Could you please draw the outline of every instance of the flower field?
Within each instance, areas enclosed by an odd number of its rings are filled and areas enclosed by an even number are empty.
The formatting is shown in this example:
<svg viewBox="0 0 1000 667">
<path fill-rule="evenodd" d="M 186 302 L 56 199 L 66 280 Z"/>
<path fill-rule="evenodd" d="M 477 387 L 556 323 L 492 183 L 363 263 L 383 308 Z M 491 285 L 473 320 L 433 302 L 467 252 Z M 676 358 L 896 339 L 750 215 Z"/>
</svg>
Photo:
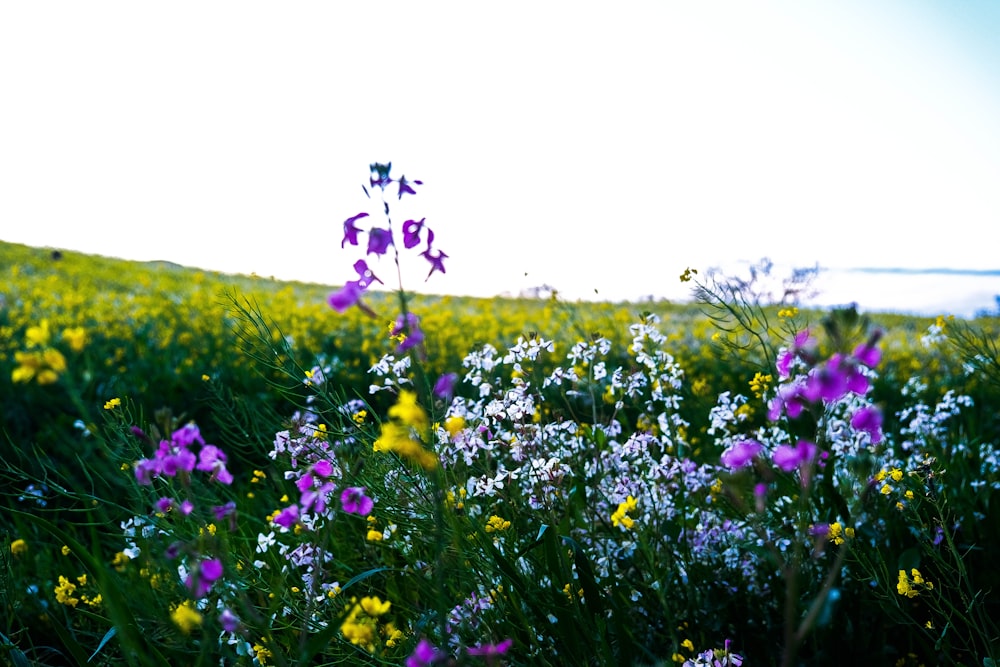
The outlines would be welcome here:
<svg viewBox="0 0 1000 667">
<path fill-rule="evenodd" d="M 374 213 L 345 211 L 343 262 L 354 263 L 359 278 L 337 289 L 0 243 L 0 405 L 3 411 L 0 474 L 0 662 L 15 665 L 801 665 L 996 665 L 1000 655 L 1000 459 L 998 319 L 971 321 L 762 305 L 692 270 L 682 276 L 697 291 L 697 303 L 564 303 L 556 299 L 481 299 L 429 296 L 373 287 L 402 253 L 421 258 L 431 273 L 447 270 L 447 257 L 423 220 L 391 221 L 389 209 L 420 186 L 374 164 L 369 191 Z"/>
</svg>

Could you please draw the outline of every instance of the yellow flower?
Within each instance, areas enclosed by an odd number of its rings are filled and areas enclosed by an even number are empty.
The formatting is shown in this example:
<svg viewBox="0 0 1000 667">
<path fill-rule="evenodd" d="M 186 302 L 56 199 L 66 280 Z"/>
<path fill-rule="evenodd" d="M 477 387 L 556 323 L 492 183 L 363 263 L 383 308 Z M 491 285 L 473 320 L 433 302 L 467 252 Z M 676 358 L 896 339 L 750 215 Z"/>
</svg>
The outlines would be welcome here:
<svg viewBox="0 0 1000 667">
<path fill-rule="evenodd" d="M 111 399 L 104 404 L 104 410 L 111 410 L 121 405 L 121 399 L 116 397 Z"/>
<path fill-rule="evenodd" d="M 380 598 L 376 596 L 369 597 L 363 597 L 360 602 L 362 609 L 370 616 L 375 617 L 383 615 L 388 612 L 391 606 L 391 602 L 389 601 L 382 602 Z"/>
<path fill-rule="evenodd" d="M 202 616 L 194 607 L 191 601 L 185 601 L 174 607 L 171 613 L 171 618 L 175 625 L 185 634 L 189 634 L 202 624 Z"/>
<path fill-rule="evenodd" d="M 86 330 L 82 327 L 66 328 L 62 333 L 62 337 L 69 345 L 74 352 L 81 352 L 86 346 L 87 339 Z"/>
<path fill-rule="evenodd" d="M 26 343 L 29 348 L 36 347 L 43 347 L 47 345 L 50 339 L 50 334 L 49 325 L 47 320 L 42 320 L 39 325 L 30 327 L 26 330 L 25 335 Z"/>
<path fill-rule="evenodd" d="M 58 578 L 58 583 L 54 590 L 57 602 L 75 608 L 80 601 L 79 598 L 73 597 L 73 593 L 75 592 L 77 587 L 64 576 L 60 575 Z"/>
<path fill-rule="evenodd" d="M 453 416 L 446 419 L 444 426 L 446 430 L 453 439 L 465 428 L 466 423 L 463 417 L 457 416 Z"/>
<path fill-rule="evenodd" d="M 489 519 L 485 527 L 485 531 L 489 533 L 505 531 L 510 528 L 511 522 L 493 514 Z"/>
<path fill-rule="evenodd" d="M 917 597 L 921 592 L 933 590 L 934 586 L 932 582 L 926 581 L 918 569 L 912 568 L 909 577 L 904 569 L 900 569 L 898 572 L 897 593 L 901 595 L 911 598 Z"/>
<path fill-rule="evenodd" d="M 615 512 L 611 514 L 611 519 L 613 526 L 621 526 L 627 530 L 632 529 L 634 525 L 634 520 L 627 514 L 637 509 L 637 502 L 635 498 L 629 495 L 625 501 L 619 504 Z"/>
<path fill-rule="evenodd" d="M 388 412 L 389 416 L 399 420 L 404 425 L 418 429 L 420 431 L 426 430 L 429 425 L 427 414 L 417 402 L 417 397 L 415 393 L 404 389 L 400 394 L 395 405 L 390 408 Z"/>
<path fill-rule="evenodd" d="M 71 551 L 71 549 L 67 546 L 69 545 L 63 545 L 61 549 L 61 551 L 62 555 L 66 556 L 70 555 Z"/>
<path fill-rule="evenodd" d="M 373 529 L 368 529 L 366 536 L 366 540 L 372 542 L 377 542 L 383 540 L 383 532 Z"/>
<path fill-rule="evenodd" d="M 117 552 L 112 560 L 111 565 L 119 572 L 124 572 L 126 566 L 130 559 L 124 552 Z"/>
<path fill-rule="evenodd" d="M 17 539 L 12 542 L 10 546 L 11 551 L 12 555 L 16 556 L 20 556 L 28 551 L 28 546 L 27 542 L 23 539 Z"/>
</svg>

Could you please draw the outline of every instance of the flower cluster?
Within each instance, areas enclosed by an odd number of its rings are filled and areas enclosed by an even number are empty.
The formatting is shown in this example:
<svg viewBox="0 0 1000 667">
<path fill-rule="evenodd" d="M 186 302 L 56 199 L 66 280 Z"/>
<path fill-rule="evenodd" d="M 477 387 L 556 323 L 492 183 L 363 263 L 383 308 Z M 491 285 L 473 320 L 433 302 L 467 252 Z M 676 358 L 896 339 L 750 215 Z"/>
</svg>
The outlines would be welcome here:
<svg viewBox="0 0 1000 667">
<path fill-rule="evenodd" d="M 50 344 L 51 338 L 50 326 L 48 320 L 42 320 L 39 325 L 28 327 L 25 333 L 26 350 L 14 352 L 17 366 L 12 372 L 11 377 L 14 383 L 27 383 L 33 380 L 40 385 L 52 384 L 58 381 L 60 375 L 67 370 L 67 362 L 65 356 Z M 79 327 L 64 329 L 62 336 L 74 352 L 83 351 L 86 342 L 86 331 Z"/>
<path fill-rule="evenodd" d="M 390 248 L 395 252 L 398 266 L 399 248 L 395 240 L 388 205 L 384 200 L 385 189 L 395 182 L 398 187 L 398 199 L 404 195 L 417 193 L 412 186 L 422 184 L 420 180 L 408 181 L 404 175 L 397 180 L 390 177 L 391 163 L 381 164 L 375 163 L 370 166 L 371 171 L 370 184 L 372 188 L 378 187 L 383 192 L 383 207 L 387 222 L 386 227 L 373 226 L 367 230 L 367 241 L 366 256 L 374 254 L 377 259 L 387 254 Z M 448 256 L 442 251 L 434 247 L 434 232 L 426 223 L 426 217 L 419 220 L 406 220 L 402 225 L 403 245 L 404 249 L 424 248 L 418 254 L 430 264 L 427 280 L 435 271 L 445 273 L 444 261 Z M 385 284 L 373 272 L 365 259 L 359 259 L 353 266 L 359 278 L 345 283 L 341 289 L 329 295 L 327 303 L 341 314 L 354 305 L 361 305 L 360 300 L 365 290 L 375 282 Z M 357 223 L 371 215 L 364 211 L 346 219 L 343 224 L 344 235 L 340 247 L 360 245 L 360 235 L 366 232 Z M 412 340 L 414 323 L 403 319 L 398 322 L 393 335 L 397 335 L 404 330 Z M 368 188 L 364 188 L 365 194 L 370 197 Z M 414 340 L 409 345 L 414 345 L 420 341 Z"/>
<path fill-rule="evenodd" d="M 179 476 L 185 479 L 195 470 L 210 473 L 210 479 L 228 485 L 233 482 L 233 477 L 226 467 L 227 456 L 220 448 L 211 444 L 206 444 L 197 425 L 190 423 L 174 431 L 170 440 L 161 440 L 153 457 L 139 460 L 135 466 L 135 476 L 140 485 L 151 485 L 153 478 Z M 190 447 L 196 444 L 200 446 L 197 456 Z M 138 429 L 136 434 L 141 437 L 145 436 Z"/>
</svg>

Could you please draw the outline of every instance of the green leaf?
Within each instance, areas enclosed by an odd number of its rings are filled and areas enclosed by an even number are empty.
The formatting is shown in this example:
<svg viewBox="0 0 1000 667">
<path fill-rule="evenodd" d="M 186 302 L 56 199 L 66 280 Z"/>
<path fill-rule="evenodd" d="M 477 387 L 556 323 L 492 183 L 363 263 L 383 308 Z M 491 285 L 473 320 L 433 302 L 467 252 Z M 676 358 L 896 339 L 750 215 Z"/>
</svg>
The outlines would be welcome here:
<svg viewBox="0 0 1000 667">
<path fill-rule="evenodd" d="M 112 626 L 107 632 L 102 639 L 98 646 L 94 652 L 88 660 L 88 662 L 92 662 L 109 640 L 113 638 L 117 633 L 117 628 Z"/>
</svg>

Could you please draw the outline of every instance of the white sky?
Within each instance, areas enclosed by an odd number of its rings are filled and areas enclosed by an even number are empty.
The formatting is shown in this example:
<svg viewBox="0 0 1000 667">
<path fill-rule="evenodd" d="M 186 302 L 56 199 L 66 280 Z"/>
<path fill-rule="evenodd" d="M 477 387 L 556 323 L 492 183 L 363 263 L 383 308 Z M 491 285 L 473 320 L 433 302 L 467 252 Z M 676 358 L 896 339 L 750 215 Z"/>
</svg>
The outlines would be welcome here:
<svg viewBox="0 0 1000 667">
<path fill-rule="evenodd" d="M 378 2 L 199 2 L 0 2 L 0 240 L 142 260 L 161 259 L 203 268 L 333 284 L 355 277 L 350 267 L 361 254 L 340 249 L 342 221 L 369 205 L 360 188 L 371 161 L 393 161 L 394 172 L 426 184 L 394 209 L 394 223 L 425 216 L 449 258 L 446 273 L 425 283 L 423 263 L 403 277 L 408 287 L 430 292 L 489 296 L 547 283 L 570 297 L 633 299 L 651 294 L 681 299 L 689 292 L 677 279 L 687 265 L 701 269 L 769 256 L 782 266 L 1000 269 L 1000 3 L 978 0 L 956 3 L 909 0 L 803 2 Z M 375 269 L 384 280 L 393 276 L 388 265 Z"/>
</svg>

